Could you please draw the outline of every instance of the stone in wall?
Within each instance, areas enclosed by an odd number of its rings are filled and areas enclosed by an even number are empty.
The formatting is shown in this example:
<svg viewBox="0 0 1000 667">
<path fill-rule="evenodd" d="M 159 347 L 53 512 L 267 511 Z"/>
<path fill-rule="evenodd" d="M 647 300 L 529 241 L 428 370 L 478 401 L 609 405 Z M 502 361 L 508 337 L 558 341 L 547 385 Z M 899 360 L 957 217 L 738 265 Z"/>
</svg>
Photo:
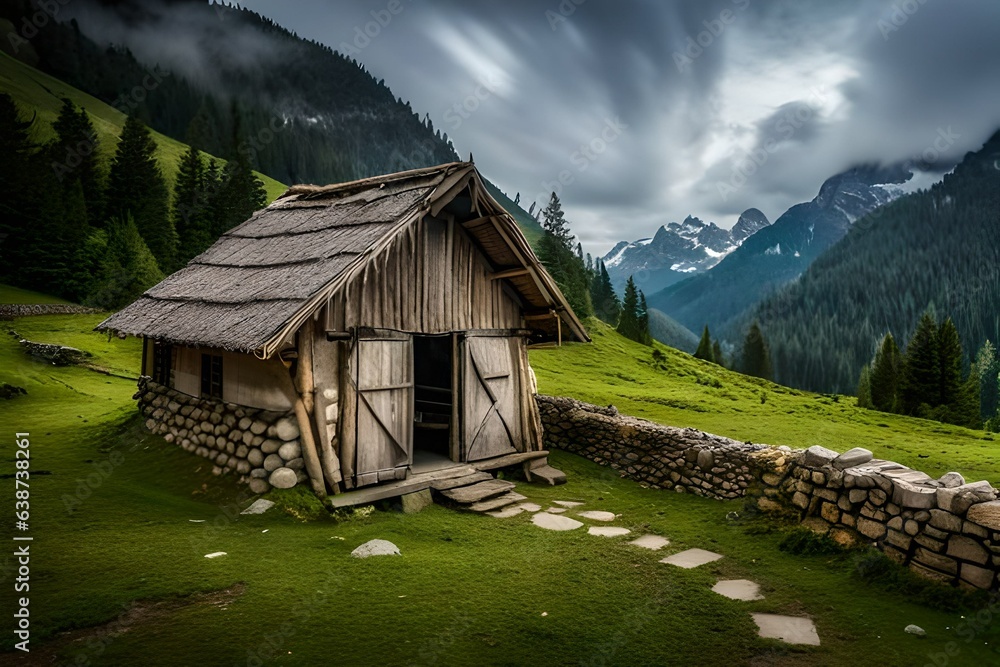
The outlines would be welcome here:
<svg viewBox="0 0 1000 667">
<path fill-rule="evenodd" d="M 213 475 L 233 473 L 255 493 L 264 493 L 273 488 L 290 488 L 306 480 L 297 423 L 294 415 L 251 408 L 215 400 L 192 397 L 154 382 L 147 376 L 140 379 L 138 391 L 133 398 L 137 400 L 148 430 L 163 437 L 166 441 L 213 462 Z"/>
<path fill-rule="evenodd" d="M 600 407 L 565 398 L 537 395 L 546 446 L 572 452 L 615 470 L 617 474 L 651 488 L 671 489 L 719 499 L 753 496 L 761 510 L 796 515 L 805 527 L 827 535 L 844 546 L 873 544 L 895 561 L 932 580 L 970 588 L 997 589 L 1000 566 L 1000 501 L 997 490 L 987 481 L 968 483 L 955 471 L 936 479 L 897 463 L 874 458 L 871 451 L 858 447 L 841 453 L 818 445 L 803 451 L 741 442 L 689 429 L 670 427 L 618 414 L 614 406 Z"/>
</svg>

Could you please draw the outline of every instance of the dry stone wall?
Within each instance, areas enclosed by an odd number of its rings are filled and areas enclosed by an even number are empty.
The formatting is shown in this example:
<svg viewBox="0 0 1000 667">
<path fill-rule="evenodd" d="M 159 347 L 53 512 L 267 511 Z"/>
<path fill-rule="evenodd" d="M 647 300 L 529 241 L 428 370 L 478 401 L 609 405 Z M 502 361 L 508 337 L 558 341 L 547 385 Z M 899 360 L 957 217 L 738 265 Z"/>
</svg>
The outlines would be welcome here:
<svg viewBox="0 0 1000 667">
<path fill-rule="evenodd" d="M 231 471 L 240 476 L 240 481 L 248 484 L 253 493 L 264 493 L 274 488 L 290 488 L 307 480 L 301 450 L 298 425 L 294 414 L 266 411 L 213 400 L 192 397 L 143 377 L 134 398 L 138 401 L 147 429 L 190 452 L 209 459 L 214 463 L 213 473 L 218 475 Z"/>
<path fill-rule="evenodd" d="M 101 312 L 97 309 L 69 304 L 0 304 L 0 320 L 10 320 L 20 317 L 43 315 L 90 314 Z"/>
<path fill-rule="evenodd" d="M 1000 565 L 1000 503 L 997 492 L 988 481 L 967 483 L 959 473 L 950 472 L 938 479 L 890 461 L 875 459 L 870 451 L 857 447 L 842 454 L 819 446 L 802 450 L 745 443 L 688 429 L 669 427 L 618 414 L 616 408 L 595 406 L 570 399 L 538 395 L 546 446 L 570 451 L 617 470 L 620 474 L 653 488 L 669 489 L 722 499 L 750 496 L 763 511 L 791 514 L 812 530 L 826 534 L 846 547 L 869 542 L 897 562 L 926 577 L 950 584 L 990 590 L 998 588 Z"/>
</svg>

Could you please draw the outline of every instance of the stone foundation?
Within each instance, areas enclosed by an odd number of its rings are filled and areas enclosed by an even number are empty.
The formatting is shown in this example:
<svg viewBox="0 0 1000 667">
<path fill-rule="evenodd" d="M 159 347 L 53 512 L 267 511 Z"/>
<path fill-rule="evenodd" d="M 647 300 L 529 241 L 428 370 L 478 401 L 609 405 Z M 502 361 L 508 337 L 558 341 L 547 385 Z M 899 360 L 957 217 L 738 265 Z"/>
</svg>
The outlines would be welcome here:
<svg viewBox="0 0 1000 667">
<path fill-rule="evenodd" d="M 297 420 L 292 412 L 283 413 L 254 409 L 220 401 L 192 397 L 154 382 L 150 378 L 142 377 L 136 395 L 147 429 L 188 451 L 211 460 L 214 464 L 212 473 L 219 475 L 230 471 L 240 476 L 240 482 L 248 483 L 253 493 L 265 493 L 273 487 L 289 488 L 307 480 L 301 453 Z"/>
<path fill-rule="evenodd" d="M 538 395 L 546 447 L 572 452 L 617 470 L 619 474 L 653 488 L 671 489 L 721 499 L 751 496 L 762 510 L 793 515 L 811 529 L 827 535 L 845 546 L 866 543 L 874 545 L 897 562 L 926 577 L 950 584 L 990 590 L 997 588 L 1000 565 L 1000 502 L 997 491 L 986 481 L 967 484 L 959 473 L 949 473 L 936 480 L 894 462 L 874 459 L 869 451 L 858 447 L 842 454 L 817 446 L 802 450 L 745 443 L 688 429 L 673 428 L 618 414 L 613 407 L 603 408 L 568 399 Z"/>
</svg>

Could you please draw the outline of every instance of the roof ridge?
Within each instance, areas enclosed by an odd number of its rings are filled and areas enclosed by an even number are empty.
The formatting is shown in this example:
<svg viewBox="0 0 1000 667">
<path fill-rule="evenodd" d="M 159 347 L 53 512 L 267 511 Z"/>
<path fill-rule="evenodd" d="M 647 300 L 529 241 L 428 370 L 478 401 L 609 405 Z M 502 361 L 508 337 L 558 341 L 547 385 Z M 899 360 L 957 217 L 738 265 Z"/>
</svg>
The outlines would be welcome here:
<svg viewBox="0 0 1000 667">
<path fill-rule="evenodd" d="M 416 168 L 408 171 L 364 178 L 337 184 L 321 185 L 302 184 L 290 186 L 287 191 L 277 198 L 276 202 L 289 197 L 298 195 L 305 196 L 323 195 L 363 188 L 405 180 L 438 173 L 446 174 L 453 170 L 475 166 L 468 162 L 452 162 L 432 167 Z"/>
</svg>

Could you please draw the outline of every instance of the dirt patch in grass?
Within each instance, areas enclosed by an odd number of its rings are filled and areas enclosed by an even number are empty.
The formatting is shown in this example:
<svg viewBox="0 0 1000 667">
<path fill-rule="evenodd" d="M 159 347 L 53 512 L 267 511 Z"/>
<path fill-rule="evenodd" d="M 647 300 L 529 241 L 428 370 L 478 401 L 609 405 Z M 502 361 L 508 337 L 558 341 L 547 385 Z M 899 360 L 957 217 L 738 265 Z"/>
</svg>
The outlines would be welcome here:
<svg viewBox="0 0 1000 667">
<path fill-rule="evenodd" d="M 239 582 L 225 589 L 157 600 L 135 600 L 114 619 L 101 625 L 77 629 L 61 633 L 23 655 L 18 664 L 33 667 L 47 665 L 62 664 L 59 658 L 75 651 L 86 651 L 97 655 L 117 638 L 137 628 L 160 622 L 184 609 L 201 606 L 225 607 L 243 595 L 247 587 L 245 583 Z"/>
</svg>

